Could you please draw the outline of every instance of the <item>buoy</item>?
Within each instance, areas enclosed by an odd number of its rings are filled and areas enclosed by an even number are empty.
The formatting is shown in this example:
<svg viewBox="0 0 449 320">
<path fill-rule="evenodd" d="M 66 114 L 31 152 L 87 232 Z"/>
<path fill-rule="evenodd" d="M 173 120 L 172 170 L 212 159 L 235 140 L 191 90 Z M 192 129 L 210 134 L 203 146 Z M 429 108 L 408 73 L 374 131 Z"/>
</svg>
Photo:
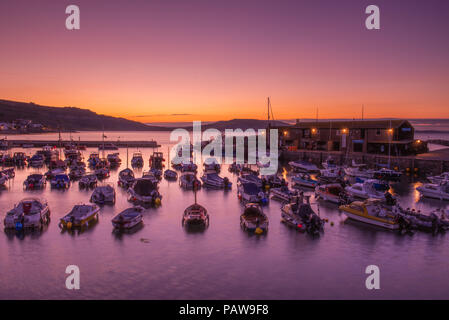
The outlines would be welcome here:
<svg viewBox="0 0 449 320">
<path fill-rule="evenodd" d="M 265 185 L 265 189 L 268 190 L 270 189 L 270 186 L 269 185 Z"/>
<path fill-rule="evenodd" d="M 155 203 L 156 205 L 160 205 L 161 204 L 161 200 L 159 197 L 155 199 Z"/>
<path fill-rule="evenodd" d="M 21 231 L 23 227 L 22 223 L 21 222 L 17 222 L 15 225 L 16 232 L 17 231 Z"/>
<path fill-rule="evenodd" d="M 416 173 L 419 169 L 418 168 L 414 168 L 414 170 Z"/>
<path fill-rule="evenodd" d="M 72 227 L 72 223 L 70 222 L 69 221 L 66 225 L 67 229 L 71 229 Z"/>
<path fill-rule="evenodd" d="M 333 221 L 329 224 L 332 226 L 334 226 L 334 222 Z"/>
<path fill-rule="evenodd" d="M 409 172 L 410 170 L 410 168 L 406 168 L 406 172 Z"/>
<path fill-rule="evenodd" d="M 263 230 L 261 228 L 257 227 L 255 231 L 255 234 L 259 235 L 263 233 Z"/>
</svg>

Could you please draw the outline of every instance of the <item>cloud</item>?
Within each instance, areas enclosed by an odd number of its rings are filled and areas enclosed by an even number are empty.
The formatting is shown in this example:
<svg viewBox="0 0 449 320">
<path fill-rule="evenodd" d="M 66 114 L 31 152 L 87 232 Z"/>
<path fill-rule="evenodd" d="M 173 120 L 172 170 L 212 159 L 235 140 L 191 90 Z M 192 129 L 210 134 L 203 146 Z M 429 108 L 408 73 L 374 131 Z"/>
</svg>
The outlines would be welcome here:
<svg viewBox="0 0 449 320">
<path fill-rule="evenodd" d="M 140 115 L 136 115 L 131 117 L 138 118 L 143 118 L 154 117 L 171 116 L 190 116 L 194 114 L 184 113 L 175 113 L 171 114 L 156 114 Z"/>
</svg>

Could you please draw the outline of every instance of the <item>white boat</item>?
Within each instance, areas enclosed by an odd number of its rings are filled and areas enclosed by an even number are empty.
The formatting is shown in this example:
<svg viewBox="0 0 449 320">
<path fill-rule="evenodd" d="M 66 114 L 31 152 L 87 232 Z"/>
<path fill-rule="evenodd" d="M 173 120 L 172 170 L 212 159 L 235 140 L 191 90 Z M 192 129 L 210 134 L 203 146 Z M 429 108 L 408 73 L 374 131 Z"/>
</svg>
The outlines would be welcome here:
<svg viewBox="0 0 449 320">
<path fill-rule="evenodd" d="M 322 163 L 323 168 L 326 169 L 332 169 L 339 168 L 339 166 L 337 166 L 334 159 L 330 156 L 328 156 L 328 158 L 323 162 Z"/>
<path fill-rule="evenodd" d="M 114 204 L 116 199 L 116 195 L 115 190 L 112 186 L 108 185 L 104 185 L 106 186 L 100 186 L 96 187 L 91 196 L 90 201 L 90 202 L 102 205 L 103 204 Z"/>
<path fill-rule="evenodd" d="M 34 167 L 41 167 L 43 166 L 45 161 L 43 156 L 40 154 L 36 154 L 31 157 L 29 162 L 29 166 Z"/>
<path fill-rule="evenodd" d="M 400 228 L 400 225 L 395 215 L 390 212 L 380 204 L 379 200 L 374 200 L 370 199 L 362 202 L 360 201 L 356 201 L 349 204 L 340 206 L 339 209 L 343 211 L 348 218 L 365 223 L 376 226 L 385 228 L 391 230 L 396 230 Z"/>
<path fill-rule="evenodd" d="M 243 183 L 253 183 L 257 185 L 260 189 L 262 186 L 262 179 L 260 179 L 257 175 L 250 173 L 242 173 L 240 177 L 237 178 L 238 182 Z"/>
<path fill-rule="evenodd" d="M 100 208 L 95 204 L 81 204 L 79 205 L 75 205 L 71 211 L 67 215 L 60 219 L 60 225 L 59 223 L 60 228 L 65 229 L 88 227 L 90 223 L 94 222 L 94 221 L 98 220 L 98 215 Z"/>
<path fill-rule="evenodd" d="M 307 161 L 297 160 L 299 161 L 292 161 L 288 163 L 293 170 L 293 171 L 298 172 L 317 172 L 319 171 L 318 167 L 314 164 Z"/>
<path fill-rule="evenodd" d="M 145 209 L 139 206 L 135 206 L 135 207 L 125 209 L 125 210 L 121 212 L 112 219 L 112 224 L 114 228 L 119 230 L 130 229 L 142 223 L 143 222 L 143 218 L 142 211 Z"/>
<path fill-rule="evenodd" d="M 217 173 L 213 172 L 214 173 L 204 173 L 202 177 L 201 175 L 201 179 L 202 181 L 204 186 L 213 188 L 222 189 L 230 189 L 232 188 L 232 184 L 227 177 L 221 178 Z"/>
<path fill-rule="evenodd" d="M 218 173 L 220 172 L 221 168 L 221 166 L 218 161 L 214 158 L 207 158 L 204 163 L 204 170 L 207 171 L 214 171 Z"/>
<path fill-rule="evenodd" d="M 317 178 L 322 182 L 334 182 L 342 179 L 344 175 L 344 172 L 342 168 L 338 167 L 331 167 L 333 168 L 329 168 L 320 170 L 320 176 Z"/>
<path fill-rule="evenodd" d="M 275 199 L 280 200 L 284 202 L 290 202 L 293 197 L 297 195 L 297 192 L 298 191 L 289 189 L 288 186 L 282 186 L 282 187 L 270 189 L 270 194 L 272 197 L 272 199 Z"/>
<path fill-rule="evenodd" d="M 357 164 L 353 159 L 351 167 L 348 167 L 344 168 L 345 174 L 351 177 L 370 178 L 372 178 L 374 174 L 374 170 L 366 169 L 366 164 Z"/>
<path fill-rule="evenodd" d="M 23 182 L 25 190 L 31 190 L 40 189 L 44 188 L 46 184 L 46 180 L 44 176 L 41 174 L 32 174 L 27 177 L 27 179 Z"/>
<path fill-rule="evenodd" d="M 127 168 L 119 172 L 119 176 L 118 185 L 123 188 L 127 189 L 131 186 L 135 179 L 134 173 L 131 169 Z"/>
<path fill-rule="evenodd" d="M 177 172 L 173 170 L 169 169 L 168 169 L 164 171 L 164 178 L 167 180 L 175 180 L 173 181 L 177 180 L 178 176 Z"/>
<path fill-rule="evenodd" d="M 306 174 L 301 174 L 301 173 L 292 177 L 291 179 L 293 187 L 299 186 L 311 188 L 315 188 L 319 183 L 318 180 L 311 178 L 310 175 Z"/>
<path fill-rule="evenodd" d="M 381 169 L 373 171 L 373 177 L 379 179 L 399 179 L 402 175 L 402 173 L 398 171 L 386 168 L 381 168 Z"/>
<path fill-rule="evenodd" d="M 245 205 L 245 209 L 243 213 L 240 217 L 240 224 L 242 228 L 246 231 L 252 232 L 256 234 L 262 234 L 268 231 L 268 227 L 269 223 L 268 218 L 263 212 L 259 204 L 253 203 L 249 203 Z"/>
<path fill-rule="evenodd" d="M 358 198 L 363 199 L 374 199 L 385 200 L 385 191 L 381 191 L 376 189 L 375 185 L 378 181 L 373 179 L 369 179 L 361 183 L 356 183 L 352 185 L 344 187 L 348 195 Z"/>
<path fill-rule="evenodd" d="M 20 201 L 19 203 L 15 205 L 13 209 L 8 212 L 4 220 L 5 229 L 13 229 L 20 230 L 23 228 L 35 228 L 40 229 L 44 224 L 48 224 L 50 220 L 50 212 L 48 204 L 45 200 L 40 200 L 36 198 L 27 198 Z"/>
<path fill-rule="evenodd" d="M 418 187 L 415 189 L 424 197 L 437 199 L 444 200 L 449 200 L 449 184 L 444 182 L 441 184 L 432 184 L 428 183 Z"/>
<path fill-rule="evenodd" d="M 150 179 L 146 178 L 139 178 L 134 181 L 132 186 L 128 190 L 129 196 L 127 200 L 136 204 L 152 205 L 159 206 L 161 203 L 162 195 L 159 193 L 157 183 Z"/>
<path fill-rule="evenodd" d="M 442 182 L 449 181 L 449 172 L 445 172 L 441 174 L 436 176 L 430 176 L 426 178 L 432 183 L 435 184 L 441 184 Z"/>
<path fill-rule="evenodd" d="M 187 190 L 193 190 L 194 186 L 197 185 L 197 189 L 201 187 L 201 181 L 197 178 L 195 173 L 191 172 L 187 172 L 182 174 L 179 180 L 180 187 Z"/>
<path fill-rule="evenodd" d="M 93 172 L 82 177 L 79 181 L 79 187 L 82 188 L 91 188 L 96 187 L 98 181 L 97 177 Z"/>
<path fill-rule="evenodd" d="M 182 221 L 183 226 L 189 227 L 198 226 L 207 227 L 209 224 L 209 215 L 206 208 L 197 203 L 197 197 L 196 193 L 198 189 L 194 188 L 195 198 L 195 202 L 184 210 Z"/>
<path fill-rule="evenodd" d="M 246 182 L 242 183 L 239 183 L 238 186 L 237 197 L 238 195 L 239 200 L 246 202 L 255 203 L 267 204 L 269 200 L 266 194 L 259 186 L 254 183 L 250 182 Z"/>
</svg>

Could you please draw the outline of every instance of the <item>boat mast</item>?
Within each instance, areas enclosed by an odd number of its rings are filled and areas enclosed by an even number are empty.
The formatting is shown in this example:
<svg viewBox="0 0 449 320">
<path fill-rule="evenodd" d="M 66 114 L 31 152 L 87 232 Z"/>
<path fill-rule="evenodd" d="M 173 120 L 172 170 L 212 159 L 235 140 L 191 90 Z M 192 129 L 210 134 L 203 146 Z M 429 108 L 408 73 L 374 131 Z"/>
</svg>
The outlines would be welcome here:
<svg viewBox="0 0 449 320">
<path fill-rule="evenodd" d="M 103 125 L 103 132 L 102 136 L 103 146 L 102 155 L 103 155 L 102 157 L 104 158 L 105 147 L 105 143 L 104 141 L 105 137 L 104 130 L 104 123 Z"/>
<path fill-rule="evenodd" d="M 129 168 L 129 157 L 128 150 L 129 148 L 127 143 L 127 168 Z"/>
<path fill-rule="evenodd" d="M 388 131 L 389 142 L 388 159 L 388 167 L 390 170 L 390 165 L 391 149 L 391 141 L 393 133 L 392 130 L 392 122 L 390 118 L 390 127 Z"/>
</svg>

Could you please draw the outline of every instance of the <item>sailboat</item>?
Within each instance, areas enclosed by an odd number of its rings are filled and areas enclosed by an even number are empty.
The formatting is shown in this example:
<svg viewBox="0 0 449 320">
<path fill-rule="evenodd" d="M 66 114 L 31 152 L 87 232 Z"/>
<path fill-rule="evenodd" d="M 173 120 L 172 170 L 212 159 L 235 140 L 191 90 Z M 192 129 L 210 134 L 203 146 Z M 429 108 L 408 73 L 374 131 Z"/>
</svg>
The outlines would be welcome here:
<svg viewBox="0 0 449 320">
<path fill-rule="evenodd" d="M 171 180 L 176 181 L 178 177 L 178 175 L 176 171 L 170 169 L 171 165 L 170 156 L 169 146 L 167 149 L 167 155 L 169 159 L 168 163 L 169 167 L 168 169 L 164 171 L 164 178 L 167 180 Z"/>
<path fill-rule="evenodd" d="M 195 184 L 193 189 L 195 197 L 195 201 L 192 205 L 185 209 L 183 216 L 182 221 L 183 226 L 204 226 L 204 227 L 209 225 L 209 216 L 206 208 L 197 203 L 197 190 L 200 186 L 197 184 Z"/>
</svg>

